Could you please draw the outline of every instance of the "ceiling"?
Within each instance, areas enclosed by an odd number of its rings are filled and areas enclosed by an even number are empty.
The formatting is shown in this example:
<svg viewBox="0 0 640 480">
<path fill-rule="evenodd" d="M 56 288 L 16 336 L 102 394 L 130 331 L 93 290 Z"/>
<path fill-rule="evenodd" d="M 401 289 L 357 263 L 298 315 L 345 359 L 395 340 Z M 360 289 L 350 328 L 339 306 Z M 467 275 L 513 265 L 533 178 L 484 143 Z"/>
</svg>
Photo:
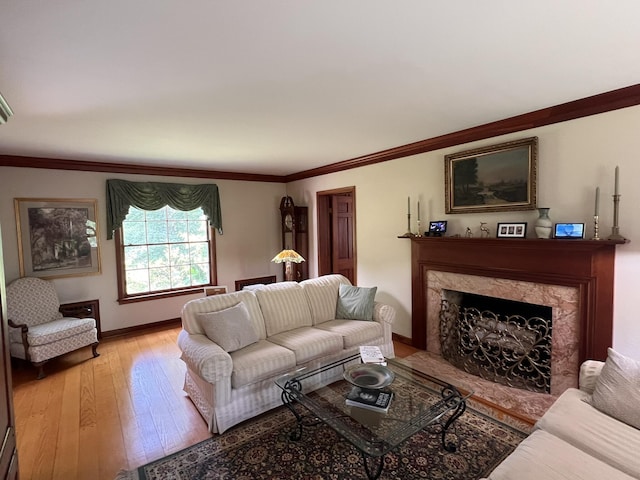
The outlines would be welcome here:
<svg viewBox="0 0 640 480">
<path fill-rule="evenodd" d="M 540 0 L 525 2 L 509 0 L 392 1 L 374 0 L 235 0 L 112 0 L 108 2 L 73 0 L 5 0 L 2 5 L 0 36 L 0 91 L 15 113 L 0 129 L 0 154 L 279 175 L 288 175 L 639 83 L 640 3 L 636 0 Z"/>
</svg>

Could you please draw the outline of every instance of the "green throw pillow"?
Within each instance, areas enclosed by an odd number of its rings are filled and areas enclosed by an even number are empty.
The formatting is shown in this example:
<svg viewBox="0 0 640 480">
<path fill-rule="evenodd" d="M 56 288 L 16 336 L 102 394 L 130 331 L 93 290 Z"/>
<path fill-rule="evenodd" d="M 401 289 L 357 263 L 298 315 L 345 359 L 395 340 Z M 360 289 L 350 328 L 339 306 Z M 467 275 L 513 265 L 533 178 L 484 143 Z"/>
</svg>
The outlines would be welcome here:
<svg viewBox="0 0 640 480">
<path fill-rule="evenodd" d="M 341 284 L 339 288 L 339 294 L 337 303 L 336 314 L 336 319 L 342 319 L 365 320 L 369 321 L 373 320 L 374 303 L 374 299 L 377 291 L 377 287 L 366 288 Z"/>
</svg>

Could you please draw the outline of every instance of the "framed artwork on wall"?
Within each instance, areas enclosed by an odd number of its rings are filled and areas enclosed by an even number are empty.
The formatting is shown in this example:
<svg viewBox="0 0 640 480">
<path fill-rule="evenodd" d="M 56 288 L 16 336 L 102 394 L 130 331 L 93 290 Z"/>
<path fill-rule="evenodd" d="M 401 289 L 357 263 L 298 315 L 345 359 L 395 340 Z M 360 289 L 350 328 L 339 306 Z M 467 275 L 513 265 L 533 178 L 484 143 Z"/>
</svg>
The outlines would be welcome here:
<svg viewBox="0 0 640 480">
<path fill-rule="evenodd" d="M 55 278 L 97 274 L 101 273 L 99 242 L 99 227 L 97 217 L 97 199 L 67 199 L 15 198 L 14 203 L 17 229 L 20 276 L 33 276 L 45 278 Z"/>
<path fill-rule="evenodd" d="M 445 156 L 445 205 L 446 213 L 478 213 L 502 211 L 531 210 L 536 208 L 537 147 L 538 141 L 537 136 L 524 139 L 456 153 Z"/>
<path fill-rule="evenodd" d="M 497 238 L 526 238 L 527 224 L 528 223 L 525 222 L 521 223 L 497 223 Z"/>
</svg>

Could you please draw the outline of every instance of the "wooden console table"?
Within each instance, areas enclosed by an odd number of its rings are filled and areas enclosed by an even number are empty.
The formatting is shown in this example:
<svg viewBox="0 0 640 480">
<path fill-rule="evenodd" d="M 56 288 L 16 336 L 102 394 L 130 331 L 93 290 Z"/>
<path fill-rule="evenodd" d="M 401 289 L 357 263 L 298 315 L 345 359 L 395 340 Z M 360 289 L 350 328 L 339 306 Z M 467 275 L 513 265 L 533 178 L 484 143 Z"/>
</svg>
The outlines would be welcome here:
<svg viewBox="0 0 640 480">
<path fill-rule="evenodd" d="M 80 318 L 93 318 L 96 320 L 97 336 L 100 341 L 102 337 L 100 318 L 99 301 L 98 299 L 62 304 L 59 310 L 64 316 Z"/>
</svg>

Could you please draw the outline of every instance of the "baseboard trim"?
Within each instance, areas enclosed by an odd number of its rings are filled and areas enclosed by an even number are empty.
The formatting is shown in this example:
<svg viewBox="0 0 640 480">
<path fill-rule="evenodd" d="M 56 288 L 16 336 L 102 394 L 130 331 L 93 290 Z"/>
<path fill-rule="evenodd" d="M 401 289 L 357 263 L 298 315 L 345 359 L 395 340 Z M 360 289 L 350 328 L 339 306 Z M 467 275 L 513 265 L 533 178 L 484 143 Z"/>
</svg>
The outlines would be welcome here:
<svg viewBox="0 0 640 480">
<path fill-rule="evenodd" d="M 164 329 L 172 327 L 176 327 L 181 325 L 181 318 L 175 318 L 162 321 L 119 329 L 111 330 L 102 332 L 102 338 L 105 339 L 111 337 L 117 337 L 139 333 L 155 329 Z"/>
<path fill-rule="evenodd" d="M 400 334 L 392 333 L 392 340 L 397 342 L 411 346 L 413 346 L 411 338 L 399 335 Z"/>
</svg>

